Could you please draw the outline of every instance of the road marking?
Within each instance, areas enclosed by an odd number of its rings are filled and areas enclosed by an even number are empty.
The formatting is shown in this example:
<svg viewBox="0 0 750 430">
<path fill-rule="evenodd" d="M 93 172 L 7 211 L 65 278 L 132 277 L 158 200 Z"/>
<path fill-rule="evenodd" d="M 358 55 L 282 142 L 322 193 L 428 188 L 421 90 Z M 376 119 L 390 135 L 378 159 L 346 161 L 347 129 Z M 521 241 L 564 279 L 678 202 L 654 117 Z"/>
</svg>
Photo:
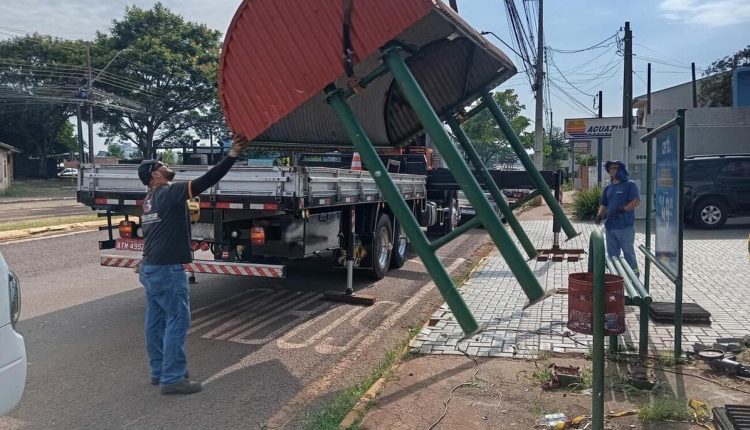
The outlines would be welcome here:
<svg viewBox="0 0 750 430">
<path fill-rule="evenodd" d="M 343 357 L 329 370 L 325 371 L 321 378 L 304 387 L 273 416 L 265 423 L 264 428 L 280 428 L 287 424 L 286 421 L 308 401 L 317 397 L 320 392 L 328 388 L 334 381 L 338 380 L 363 356 L 368 352 L 373 345 L 405 315 L 423 300 L 425 296 L 435 289 L 435 283 L 431 281 L 423 286 L 373 330 L 369 332 L 362 330 L 361 342 Z M 339 317 L 332 323 L 321 327 L 320 331 L 301 343 L 295 343 L 288 340 L 291 336 L 290 332 L 275 343 L 282 349 L 292 349 L 311 345 L 324 336 L 344 321 L 358 313 L 364 313 L 368 308 L 354 307 Z M 253 366 L 262 361 L 270 359 L 261 350 L 248 354 L 238 362 L 216 373 L 205 380 L 203 384 L 208 384 L 233 373 Z M 325 313 L 304 323 L 292 331 L 298 333 L 318 322 L 324 321 Z M 446 268 L 449 274 L 467 260 L 464 258 L 457 258 Z M 318 350 L 335 352 L 337 347 L 329 345 L 322 345 Z M 335 309 L 346 309 L 342 306 Z M 361 321 L 362 316 L 357 321 Z"/>
</svg>

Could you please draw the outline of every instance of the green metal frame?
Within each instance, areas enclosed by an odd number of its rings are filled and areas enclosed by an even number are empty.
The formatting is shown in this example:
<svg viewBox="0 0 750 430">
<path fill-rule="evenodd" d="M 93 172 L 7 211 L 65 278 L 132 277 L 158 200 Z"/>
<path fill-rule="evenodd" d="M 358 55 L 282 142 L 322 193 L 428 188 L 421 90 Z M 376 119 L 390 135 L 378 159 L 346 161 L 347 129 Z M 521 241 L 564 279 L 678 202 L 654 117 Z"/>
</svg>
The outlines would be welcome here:
<svg viewBox="0 0 750 430">
<path fill-rule="evenodd" d="M 509 234 L 492 208 L 476 179 L 451 140 L 442 123 L 400 54 L 398 47 L 387 47 L 382 52 L 382 60 L 390 70 L 396 84 L 436 146 L 463 192 L 476 211 L 476 215 L 504 257 L 509 267 L 519 282 L 531 304 L 538 302 L 546 296 L 544 291 Z M 538 171 L 534 170 L 540 179 Z"/>
<path fill-rule="evenodd" d="M 471 162 L 498 206 L 506 220 L 518 239 L 530 259 L 535 258 L 538 253 L 535 246 L 531 242 L 520 223 L 514 215 L 504 196 L 491 176 L 468 137 L 459 124 L 457 118 L 452 118 L 447 122 Z"/>
<path fill-rule="evenodd" d="M 569 240 L 579 234 L 565 214 L 560 204 L 555 198 L 549 187 L 535 166 L 509 122 L 488 90 L 482 96 L 483 104 L 487 107 L 495 118 L 503 133 L 539 191 L 555 217 L 559 222 Z"/>
<path fill-rule="evenodd" d="M 603 234 L 599 231 L 593 231 L 590 237 L 589 248 L 588 271 L 593 273 L 593 340 L 592 363 L 592 422 L 593 430 L 604 430 L 604 374 L 605 368 L 604 335 L 605 277 L 605 262 L 606 258 Z"/>
<path fill-rule="evenodd" d="M 470 335 L 478 331 L 479 327 L 474 317 L 456 288 L 449 274 L 436 255 L 411 210 L 401 196 L 382 161 L 372 145 L 370 140 L 346 101 L 341 91 L 330 85 L 326 90 L 328 104 L 333 108 L 343 127 L 362 159 L 399 223 L 408 237 L 412 247 L 419 256 L 433 279 L 441 294 L 452 311 L 465 334 Z"/>
<path fill-rule="evenodd" d="M 451 140 L 442 123 L 400 54 L 398 46 L 389 46 L 382 50 L 383 65 L 362 80 L 365 85 L 384 73 L 390 72 L 396 84 L 436 146 L 460 187 L 476 211 L 476 218 L 430 244 L 411 210 L 401 196 L 369 138 L 346 101 L 355 92 L 330 85 L 325 90 L 328 104 L 332 107 L 349 139 L 357 150 L 393 213 L 409 239 L 413 249 L 418 254 L 466 336 L 479 331 L 479 326 L 455 286 L 449 274 L 435 254 L 438 249 L 458 236 L 479 225 L 483 225 L 518 280 L 528 299 L 527 306 L 547 297 L 543 289 L 490 204 L 474 175 Z M 517 205 L 508 205 L 468 139 L 454 119 L 452 124 L 463 147 L 511 226 L 530 257 L 536 256 L 536 251 L 512 212 Z M 577 234 L 539 173 L 532 164 L 525 164 L 537 188 L 536 194 L 542 193 L 570 238 Z M 518 138 L 511 130 L 503 130 L 509 140 L 517 142 L 513 147 L 520 159 L 529 159 Z M 486 101 L 481 105 L 500 111 L 490 96 L 491 104 Z M 496 117 L 502 129 L 505 119 L 501 112 Z"/>
</svg>

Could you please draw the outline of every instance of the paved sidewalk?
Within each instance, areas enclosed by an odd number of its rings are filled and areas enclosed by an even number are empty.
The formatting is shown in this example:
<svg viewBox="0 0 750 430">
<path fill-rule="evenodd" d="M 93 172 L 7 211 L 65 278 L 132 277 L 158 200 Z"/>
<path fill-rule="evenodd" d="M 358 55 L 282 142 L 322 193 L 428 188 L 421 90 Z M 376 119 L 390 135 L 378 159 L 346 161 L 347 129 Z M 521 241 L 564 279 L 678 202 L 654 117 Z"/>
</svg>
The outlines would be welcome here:
<svg viewBox="0 0 750 430">
<path fill-rule="evenodd" d="M 463 296 L 480 324 L 486 324 L 486 329 L 460 345 L 471 355 L 476 356 L 533 358 L 542 350 L 564 353 L 587 352 L 592 342 L 591 336 L 576 334 L 566 338 L 567 297 L 565 293 L 557 294 L 526 310 L 522 310 L 526 297 L 499 252 L 495 249 L 480 265 L 474 275 L 462 289 Z M 686 229 L 684 249 L 684 303 L 698 303 L 712 314 L 712 325 L 683 325 L 683 349 L 689 350 L 695 342 L 712 344 L 719 337 L 740 337 L 750 333 L 750 308 L 746 302 L 750 297 L 750 266 L 747 247 L 748 227 L 741 225 L 714 231 Z M 463 354 L 455 347 L 464 334 L 445 304 L 432 315 L 431 324 L 425 327 L 412 343 L 412 352 L 427 354 Z M 544 289 L 567 288 L 568 273 L 587 271 L 587 258 L 585 254 L 579 262 L 530 261 L 531 267 Z M 552 246 L 552 220 L 522 221 L 523 228 L 537 247 L 547 248 Z M 650 322 L 650 352 L 673 350 L 673 325 Z M 657 270 L 652 270 L 651 293 L 655 301 L 674 302 L 674 286 Z M 626 345 L 634 347 L 638 346 L 638 308 L 626 307 L 626 324 L 628 329 L 624 336 Z M 590 233 L 597 227 L 590 223 L 577 223 L 575 228 L 583 234 L 565 243 L 560 247 L 587 249 Z M 644 243 L 643 222 L 636 237 L 636 245 Z M 643 255 L 638 251 L 641 268 L 643 264 Z"/>
</svg>

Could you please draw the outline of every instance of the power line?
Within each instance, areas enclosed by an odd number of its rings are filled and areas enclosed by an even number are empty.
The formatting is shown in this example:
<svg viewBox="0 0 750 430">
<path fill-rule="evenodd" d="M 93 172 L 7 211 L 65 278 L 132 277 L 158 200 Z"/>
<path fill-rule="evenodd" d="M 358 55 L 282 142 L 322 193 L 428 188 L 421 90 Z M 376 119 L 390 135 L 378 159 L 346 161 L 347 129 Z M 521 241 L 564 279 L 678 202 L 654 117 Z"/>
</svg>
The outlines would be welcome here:
<svg viewBox="0 0 750 430">
<path fill-rule="evenodd" d="M 617 43 L 618 42 L 614 42 L 606 45 L 601 45 L 608 41 L 617 37 L 619 33 L 616 33 L 611 36 L 593 45 L 586 48 L 570 50 L 560 49 L 551 49 L 553 52 L 566 54 L 570 54 L 579 53 L 599 48 L 605 48 Z"/>
<path fill-rule="evenodd" d="M 582 94 L 587 96 L 594 97 L 594 95 L 593 94 L 589 94 L 580 89 L 569 81 L 565 75 L 563 74 L 555 63 L 553 57 L 550 52 L 550 54 L 548 57 L 549 60 L 548 63 L 552 63 L 552 65 L 562 78 L 574 89 Z"/>
</svg>

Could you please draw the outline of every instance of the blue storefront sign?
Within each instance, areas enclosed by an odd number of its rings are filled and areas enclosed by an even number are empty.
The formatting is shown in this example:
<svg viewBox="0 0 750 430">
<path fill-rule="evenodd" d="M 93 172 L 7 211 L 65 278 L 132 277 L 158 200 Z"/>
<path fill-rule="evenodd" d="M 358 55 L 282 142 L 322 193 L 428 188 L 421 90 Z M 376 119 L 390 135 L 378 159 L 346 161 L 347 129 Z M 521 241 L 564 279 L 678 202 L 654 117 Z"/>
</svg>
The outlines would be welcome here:
<svg viewBox="0 0 750 430">
<path fill-rule="evenodd" d="M 681 256 L 679 252 L 680 228 L 683 216 L 679 212 L 680 185 L 679 170 L 679 164 L 682 160 L 679 142 L 679 127 L 675 126 L 656 136 L 656 166 L 655 171 L 656 175 L 655 200 L 655 256 L 674 277 L 678 276 Z"/>
</svg>

